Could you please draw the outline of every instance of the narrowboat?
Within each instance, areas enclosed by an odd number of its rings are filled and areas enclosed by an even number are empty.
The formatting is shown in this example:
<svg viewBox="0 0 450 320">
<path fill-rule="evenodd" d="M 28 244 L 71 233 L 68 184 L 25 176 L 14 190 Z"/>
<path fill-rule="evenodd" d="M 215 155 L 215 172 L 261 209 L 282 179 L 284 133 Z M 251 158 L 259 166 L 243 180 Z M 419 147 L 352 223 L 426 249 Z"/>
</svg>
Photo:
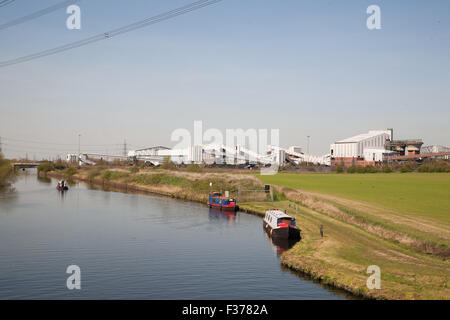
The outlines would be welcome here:
<svg viewBox="0 0 450 320">
<path fill-rule="evenodd" d="M 280 210 L 267 210 L 264 218 L 263 225 L 265 230 L 269 233 L 271 237 L 279 239 L 300 239 L 300 229 L 296 226 L 296 222 L 295 218 L 291 217 L 286 213 Z"/>
<path fill-rule="evenodd" d="M 56 187 L 57 190 L 60 191 L 64 191 L 68 190 L 68 186 L 66 184 L 64 180 L 60 180 L 62 181 L 58 181 L 58 183 Z"/>
<path fill-rule="evenodd" d="M 209 196 L 208 204 L 210 208 L 217 208 L 224 211 L 236 211 L 237 207 L 236 204 L 236 200 L 232 198 L 222 196 L 222 194 L 218 192 L 211 192 L 210 191 Z"/>
</svg>

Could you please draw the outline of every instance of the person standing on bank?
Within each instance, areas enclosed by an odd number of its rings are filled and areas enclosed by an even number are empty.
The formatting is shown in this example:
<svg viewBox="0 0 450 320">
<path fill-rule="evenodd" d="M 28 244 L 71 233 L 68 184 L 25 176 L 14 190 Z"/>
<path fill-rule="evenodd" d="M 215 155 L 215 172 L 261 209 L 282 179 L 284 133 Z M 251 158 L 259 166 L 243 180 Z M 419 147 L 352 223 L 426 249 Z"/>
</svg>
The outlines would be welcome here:
<svg viewBox="0 0 450 320">
<path fill-rule="evenodd" d="M 323 236 L 323 225 L 320 225 L 320 234 L 322 238 Z"/>
</svg>

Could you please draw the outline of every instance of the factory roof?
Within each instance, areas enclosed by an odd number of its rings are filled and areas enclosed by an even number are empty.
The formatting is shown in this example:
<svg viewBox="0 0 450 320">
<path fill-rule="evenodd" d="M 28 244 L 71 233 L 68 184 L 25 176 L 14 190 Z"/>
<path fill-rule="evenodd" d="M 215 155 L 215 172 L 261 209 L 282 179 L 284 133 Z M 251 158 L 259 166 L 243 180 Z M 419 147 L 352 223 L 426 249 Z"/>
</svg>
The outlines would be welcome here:
<svg viewBox="0 0 450 320">
<path fill-rule="evenodd" d="M 348 138 L 341 140 L 335 142 L 337 143 L 355 143 L 383 134 L 389 134 L 390 136 L 390 131 L 382 130 L 372 130 L 367 133 L 361 134 Z"/>
</svg>

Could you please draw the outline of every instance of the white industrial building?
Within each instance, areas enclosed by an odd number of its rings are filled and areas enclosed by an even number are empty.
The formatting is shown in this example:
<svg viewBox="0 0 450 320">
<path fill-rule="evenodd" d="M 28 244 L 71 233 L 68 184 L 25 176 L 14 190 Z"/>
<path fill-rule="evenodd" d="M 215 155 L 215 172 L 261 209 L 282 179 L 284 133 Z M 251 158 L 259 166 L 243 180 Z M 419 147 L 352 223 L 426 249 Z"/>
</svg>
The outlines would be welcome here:
<svg viewBox="0 0 450 320">
<path fill-rule="evenodd" d="M 205 145 L 196 145 L 182 149 L 171 149 L 164 147 L 154 147 L 136 150 L 132 150 L 128 152 L 128 158 L 145 161 L 154 165 L 159 165 L 165 157 L 170 157 L 171 161 L 180 164 L 182 163 L 187 164 L 192 163 L 199 164 L 203 163 L 208 164 L 227 164 L 231 165 L 250 164 L 270 165 L 275 164 L 281 166 L 285 165 L 287 160 L 296 164 L 303 162 L 318 164 L 330 165 L 330 159 L 329 155 L 319 157 L 308 155 L 301 153 L 301 148 L 296 146 L 286 149 L 275 146 L 268 145 L 265 152 L 258 153 L 239 145 L 233 147 L 222 145 L 207 144 Z"/>
<path fill-rule="evenodd" d="M 337 160 L 360 159 L 366 161 L 382 161 L 384 155 L 390 153 L 385 147 L 386 141 L 392 140 L 392 130 L 372 130 L 367 133 L 361 134 L 345 139 L 337 141 L 333 144 L 330 145 L 330 155 L 332 159 Z"/>
</svg>

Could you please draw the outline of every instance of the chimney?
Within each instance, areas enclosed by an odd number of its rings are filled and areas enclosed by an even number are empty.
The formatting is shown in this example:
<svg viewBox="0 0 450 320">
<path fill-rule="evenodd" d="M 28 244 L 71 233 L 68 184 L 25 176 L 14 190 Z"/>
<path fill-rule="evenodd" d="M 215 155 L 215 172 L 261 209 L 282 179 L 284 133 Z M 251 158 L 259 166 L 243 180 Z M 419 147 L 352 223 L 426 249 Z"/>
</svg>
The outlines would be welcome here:
<svg viewBox="0 0 450 320">
<path fill-rule="evenodd" d="M 392 142 L 394 140 L 393 133 L 393 128 L 388 128 L 387 130 L 391 132 L 391 138 L 390 138 Z"/>
</svg>

